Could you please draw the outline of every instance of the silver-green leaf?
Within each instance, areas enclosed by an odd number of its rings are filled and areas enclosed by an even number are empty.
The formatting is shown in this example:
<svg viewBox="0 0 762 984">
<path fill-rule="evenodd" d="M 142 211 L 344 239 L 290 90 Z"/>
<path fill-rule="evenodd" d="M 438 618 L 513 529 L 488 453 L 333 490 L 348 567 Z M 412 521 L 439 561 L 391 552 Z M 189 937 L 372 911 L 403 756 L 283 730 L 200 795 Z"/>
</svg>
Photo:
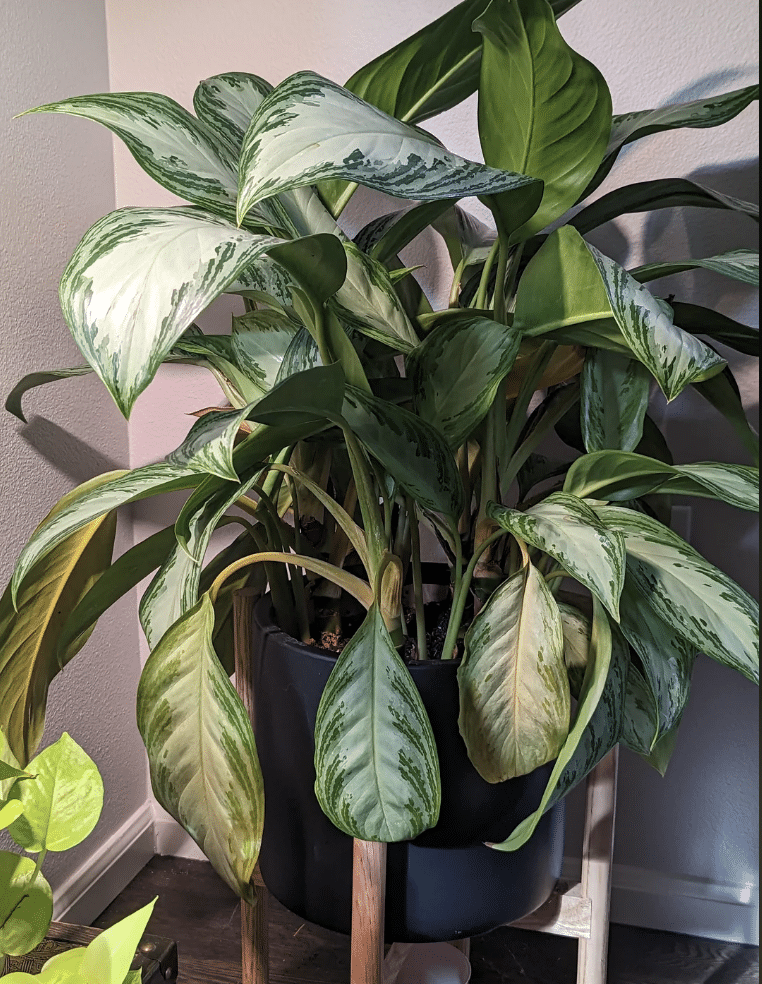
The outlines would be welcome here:
<svg viewBox="0 0 762 984">
<path fill-rule="evenodd" d="M 581 405 L 580 420 L 584 442 L 588 452 L 610 449 L 634 451 L 642 440 L 644 422 L 649 403 L 652 375 L 642 363 L 604 349 L 590 348 L 587 353 L 581 379 Z"/>
<path fill-rule="evenodd" d="M 759 286 L 759 252 L 746 249 L 739 249 L 710 257 L 679 261 L 655 263 L 642 266 L 631 271 L 631 275 L 640 283 L 646 283 L 658 279 L 697 269 L 704 269 L 753 286 Z"/>
</svg>

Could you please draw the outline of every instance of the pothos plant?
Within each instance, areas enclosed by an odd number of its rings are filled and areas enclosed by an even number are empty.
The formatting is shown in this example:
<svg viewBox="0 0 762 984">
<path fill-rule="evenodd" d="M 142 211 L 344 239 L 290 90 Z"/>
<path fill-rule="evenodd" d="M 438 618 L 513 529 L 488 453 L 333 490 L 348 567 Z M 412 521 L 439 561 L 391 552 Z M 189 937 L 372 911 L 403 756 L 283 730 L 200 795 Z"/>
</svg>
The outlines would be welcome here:
<svg viewBox="0 0 762 984">
<path fill-rule="evenodd" d="M 403 658 L 459 658 L 460 730 L 472 762 L 486 781 L 497 783 L 555 762 L 539 809 L 494 849 L 512 851 L 528 840 L 540 817 L 620 741 L 664 770 L 684 708 L 698 651 L 757 681 L 757 608 L 752 598 L 668 528 L 672 494 L 712 497 L 745 509 L 757 509 L 758 470 L 747 464 L 675 463 L 648 406 L 654 387 L 671 401 L 694 389 L 730 420 L 751 456 L 759 453 L 733 378 L 714 342 L 756 355 L 758 333 L 711 310 L 649 293 L 647 282 L 683 271 L 705 268 L 748 283 L 758 282 L 758 254 L 743 250 L 626 270 L 587 242 L 584 235 L 622 214 L 681 205 L 758 215 L 755 207 L 678 177 L 625 186 L 574 210 L 597 190 L 626 144 L 663 130 L 722 125 L 759 97 L 756 86 L 680 105 L 615 116 L 602 73 L 567 45 L 556 22 L 577 0 L 467 0 L 362 69 L 344 85 L 301 71 L 274 88 L 256 75 L 229 72 L 203 81 L 193 95 L 194 115 L 159 93 L 84 95 L 33 110 L 85 116 L 113 130 L 152 178 L 190 204 L 171 208 L 121 208 L 88 230 L 61 277 L 62 311 L 88 365 L 30 375 L 19 383 L 6 404 L 22 420 L 21 397 L 32 386 L 92 371 L 97 373 L 126 417 L 163 363 L 204 365 L 218 381 L 229 406 L 203 409 L 182 445 L 163 462 L 99 476 L 69 493 L 40 525 L 20 555 L 1 611 L 0 722 L 22 767 L 41 739 L 48 685 L 114 601 L 155 570 L 139 611 L 151 652 L 139 686 L 137 712 L 157 798 L 194 837 L 226 882 L 249 900 L 263 821 L 263 788 L 251 725 L 232 685 L 232 594 L 246 584 L 268 587 L 280 627 L 302 640 L 347 636 L 321 702 L 315 734 L 317 800 L 336 826 L 354 837 L 391 842 L 409 839 L 438 822 L 441 769 L 430 725 Z M 115 510 L 141 499 L 182 489 L 191 491 L 173 527 L 151 536 L 111 563 Z M 435 311 L 399 253 L 427 228 L 444 238 L 454 267 L 448 306 Z M 451 154 L 423 125 L 476 91 L 483 165 Z M 423 528 L 434 534 L 449 570 L 449 609 L 441 626 L 426 625 L 420 542 Z M 409 202 L 349 238 L 337 220 L 359 184 Z M 193 320 L 223 293 L 243 299 L 228 334 L 204 335 Z M 239 523 L 240 536 L 204 565 L 213 529 Z M 492 210 L 494 230 L 457 206 L 476 195 Z M 341 594 L 353 596 L 366 613 L 355 628 L 342 623 Z M 564 441 L 564 457 L 549 459 L 542 451 L 554 433 Z M 564 585 L 591 598 L 592 614 L 561 593 Z"/>
</svg>

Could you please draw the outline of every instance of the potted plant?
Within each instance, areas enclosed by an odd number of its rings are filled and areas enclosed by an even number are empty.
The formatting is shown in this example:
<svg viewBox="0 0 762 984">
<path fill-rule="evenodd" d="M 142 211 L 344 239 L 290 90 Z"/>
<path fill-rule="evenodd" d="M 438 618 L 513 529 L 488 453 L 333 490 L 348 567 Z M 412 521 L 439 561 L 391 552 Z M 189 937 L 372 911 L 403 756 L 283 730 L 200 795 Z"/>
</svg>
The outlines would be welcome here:
<svg viewBox="0 0 762 984">
<path fill-rule="evenodd" d="M 669 528 L 670 495 L 714 497 L 744 509 L 758 508 L 758 469 L 710 462 L 676 465 L 648 406 L 654 386 L 671 401 L 693 388 L 729 419 L 756 462 L 759 450 L 729 369 L 712 342 L 757 354 L 758 333 L 708 309 L 653 296 L 645 284 L 669 273 L 704 268 L 756 283 L 759 257 L 747 250 L 626 270 L 585 241 L 585 234 L 623 213 L 687 204 L 756 215 L 755 207 L 679 178 L 626 186 L 576 210 L 601 184 L 625 144 L 662 130 L 723 124 L 759 97 L 756 86 L 678 106 L 615 117 L 601 72 L 566 45 L 556 20 L 579 0 L 467 0 L 339 85 L 306 71 L 274 87 L 255 75 L 228 73 L 204 80 L 194 94 L 195 116 L 164 96 L 145 92 L 80 96 L 34 110 L 86 116 L 115 131 L 149 175 L 190 204 L 176 208 L 123 208 L 104 217 L 86 234 L 62 276 L 61 308 L 88 365 L 24 378 L 6 404 L 22 419 L 21 398 L 33 386 L 94 370 L 126 417 L 163 362 L 203 365 L 216 377 L 229 405 L 203 409 L 182 445 L 163 462 L 98 477 L 68 494 L 43 521 L 21 554 L 1 608 L 0 723 L 22 768 L 40 740 L 48 685 L 112 602 L 156 570 L 139 611 L 151 652 L 138 691 L 138 717 L 157 798 L 190 832 L 228 885 L 249 901 L 266 816 L 263 872 L 272 889 L 308 916 L 330 924 L 313 868 L 341 883 L 347 865 L 333 863 L 352 837 L 388 842 L 401 896 L 414 873 L 441 879 L 425 911 L 391 913 L 387 931 L 402 940 L 470 935 L 535 908 L 552 889 L 560 848 L 557 822 L 563 797 L 620 741 L 664 772 L 688 695 L 698 651 L 758 681 L 757 605 Z M 257 738 L 232 685 L 232 594 L 246 586 L 268 592 L 256 614 Z M 177 521 L 109 565 L 115 510 L 139 499 L 189 489 Z M 398 254 L 429 226 L 445 239 L 454 267 L 448 308 L 435 310 Z M 477 91 L 484 165 L 456 157 L 425 131 L 425 121 Z M 337 222 L 359 184 L 404 199 L 407 207 L 375 219 L 351 241 Z M 223 292 L 243 298 L 229 335 L 204 335 L 193 320 Z M 237 539 L 204 567 L 212 531 L 231 521 L 242 526 Z M 457 205 L 465 196 L 479 196 L 495 218 L 492 230 Z M 492 912 L 459 911 L 473 873 L 473 898 L 496 897 Z M 422 564 L 422 535 L 437 542 L 446 575 Z M 554 434 L 566 448 L 559 461 L 545 456 Z"/>
</svg>

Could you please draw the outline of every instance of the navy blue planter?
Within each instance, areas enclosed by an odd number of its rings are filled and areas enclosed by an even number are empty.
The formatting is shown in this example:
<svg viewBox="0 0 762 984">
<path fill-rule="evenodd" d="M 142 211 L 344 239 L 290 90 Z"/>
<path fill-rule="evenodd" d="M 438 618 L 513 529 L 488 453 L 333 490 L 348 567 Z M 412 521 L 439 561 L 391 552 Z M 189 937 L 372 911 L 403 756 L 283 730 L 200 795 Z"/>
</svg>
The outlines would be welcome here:
<svg viewBox="0 0 762 984">
<path fill-rule="evenodd" d="M 442 771 L 442 808 L 439 823 L 414 841 L 389 845 L 387 869 L 386 942 L 435 942 L 478 935 L 529 914 L 548 898 L 559 878 L 563 851 L 564 814 L 563 803 L 546 814 L 528 844 L 515 853 L 500 853 L 484 846 L 483 841 L 500 842 L 539 805 L 551 767 L 543 767 L 530 775 L 496 785 L 487 784 L 471 765 L 457 727 L 458 708 L 457 661 L 410 663 L 410 670 L 432 723 Z M 253 657 L 256 739 L 264 777 L 266 805 L 260 869 L 267 888 L 287 908 L 304 919 L 334 931 L 351 932 L 352 841 L 325 817 L 314 795 L 314 722 L 322 693 L 336 657 L 290 638 L 273 624 L 267 597 L 256 606 L 253 628 Z"/>
</svg>

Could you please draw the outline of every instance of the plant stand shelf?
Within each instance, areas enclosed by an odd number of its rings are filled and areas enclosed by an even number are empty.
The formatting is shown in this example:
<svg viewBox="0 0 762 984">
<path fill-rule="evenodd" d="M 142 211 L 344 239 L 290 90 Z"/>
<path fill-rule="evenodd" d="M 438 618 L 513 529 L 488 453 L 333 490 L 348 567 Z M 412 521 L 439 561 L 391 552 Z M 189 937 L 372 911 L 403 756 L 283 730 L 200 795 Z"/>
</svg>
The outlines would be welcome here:
<svg viewBox="0 0 762 984">
<path fill-rule="evenodd" d="M 518 928 L 575 938 L 579 941 L 577 984 L 606 984 L 610 898 L 618 770 L 617 747 L 590 774 L 586 782 L 586 801 L 581 882 L 575 883 L 559 882 L 551 896 L 539 909 L 511 925 Z M 409 945 L 396 945 L 384 961 L 384 909 L 386 874 L 386 845 L 354 840 L 354 855 L 351 955 L 351 984 L 393 984 L 400 968 L 400 958 Z M 261 889 L 255 908 L 242 902 L 242 984 L 269 984 L 269 965 L 266 892 L 257 871 L 254 882 Z M 236 687 L 253 721 L 253 692 L 250 669 L 251 624 L 255 593 L 244 590 L 234 596 Z M 451 943 L 468 957 L 470 953 L 470 939 Z"/>
</svg>

